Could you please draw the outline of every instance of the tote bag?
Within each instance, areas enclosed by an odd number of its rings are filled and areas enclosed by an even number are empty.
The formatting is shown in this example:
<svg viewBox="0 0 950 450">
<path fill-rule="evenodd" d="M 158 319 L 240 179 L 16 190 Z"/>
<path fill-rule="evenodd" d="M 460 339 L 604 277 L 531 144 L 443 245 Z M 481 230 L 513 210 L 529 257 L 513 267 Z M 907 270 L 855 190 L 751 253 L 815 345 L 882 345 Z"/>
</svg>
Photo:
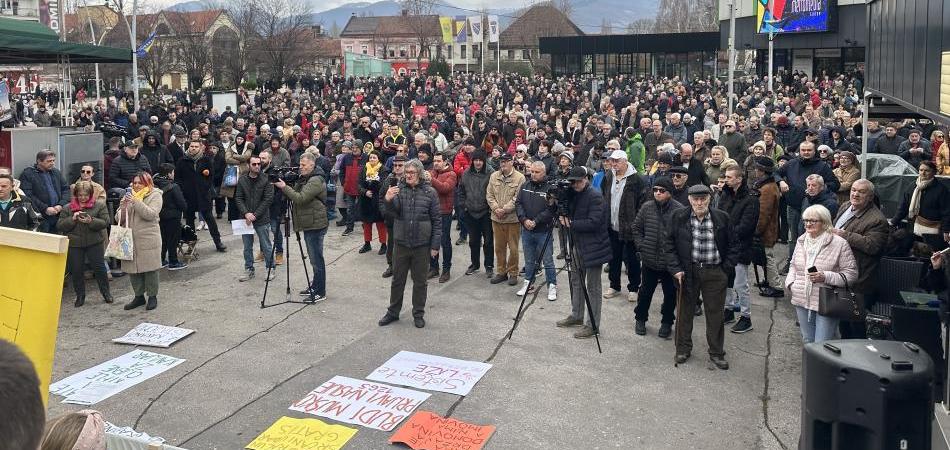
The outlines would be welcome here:
<svg viewBox="0 0 950 450">
<path fill-rule="evenodd" d="M 224 187 L 236 187 L 238 183 L 239 170 L 237 165 L 228 165 L 225 170 L 225 171 L 222 183 Z"/>
<path fill-rule="evenodd" d="M 128 206 L 120 216 L 119 223 L 111 226 L 110 230 L 109 241 L 105 251 L 105 257 L 109 257 L 121 260 L 132 260 L 134 247 L 133 242 L 132 230 L 128 227 L 129 215 Z M 125 226 L 122 225 L 122 218 L 124 218 Z"/>
</svg>

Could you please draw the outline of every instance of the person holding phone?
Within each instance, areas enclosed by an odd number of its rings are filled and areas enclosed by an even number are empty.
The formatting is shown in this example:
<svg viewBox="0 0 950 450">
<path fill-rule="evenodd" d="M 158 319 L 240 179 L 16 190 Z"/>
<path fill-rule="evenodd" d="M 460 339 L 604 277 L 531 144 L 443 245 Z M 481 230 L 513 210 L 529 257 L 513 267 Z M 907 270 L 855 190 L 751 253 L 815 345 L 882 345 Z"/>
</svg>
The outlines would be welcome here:
<svg viewBox="0 0 950 450">
<path fill-rule="evenodd" d="M 93 271 L 103 300 L 107 303 L 112 303 L 113 299 L 110 290 L 104 259 L 104 231 L 111 223 L 105 201 L 96 197 L 94 184 L 89 181 L 78 181 L 73 185 L 71 201 L 60 213 L 56 229 L 69 237 L 69 250 L 67 256 L 67 264 L 76 296 L 74 306 L 79 307 L 85 303 L 85 281 L 84 274 L 87 262 Z"/>
<path fill-rule="evenodd" d="M 813 205 L 803 210 L 802 217 L 805 233 L 798 237 L 785 283 L 786 291 L 791 293 L 791 303 L 795 307 L 804 343 L 819 342 L 834 339 L 839 320 L 819 314 L 819 294 L 821 286 L 854 286 L 858 277 L 858 266 L 852 250 L 845 239 L 829 231 L 832 227 L 831 213 L 822 205 Z"/>
</svg>

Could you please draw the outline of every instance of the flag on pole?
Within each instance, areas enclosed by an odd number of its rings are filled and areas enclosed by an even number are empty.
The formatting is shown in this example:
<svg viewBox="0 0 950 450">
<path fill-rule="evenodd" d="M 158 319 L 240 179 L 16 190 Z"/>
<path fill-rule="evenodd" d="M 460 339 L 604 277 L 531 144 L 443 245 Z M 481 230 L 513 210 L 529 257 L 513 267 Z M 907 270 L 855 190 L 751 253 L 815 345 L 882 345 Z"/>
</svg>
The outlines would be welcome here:
<svg viewBox="0 0 950 450">
<path fill-rule="evenodd" d="M 476 43 L 481 43 L 483 40 L 483 27 L 482 16 L 469 16 L 468 20 L 471 30 L 471 42 Z"/>
<path fill-rule="evenodd" d="M 453 43 L 453 25 L 452 18 L 443 16 L 439 18 L 440 23 L 443 42 L 445 44 L 449 44 Z"/>
<path fill-rule="evenodd" d="M 454 25 L 455 43 L 467 43 L 467 18 L 464 16 L 456 16 L 454 20 Z"/>
<path fill-rule="evenodd" d="M 136 51 L 136 55 L 140 58 L 144 58 L 152 46 L 154 42 L 156 36 L 156 32 L 154 30 L 142 43 Z"/>
<path fill-rule="evenodd" d="M 493 43 L 498 42 L 499 38 L 499 20 L 497 15 L 487 15 L 488 23 L 488 38 L 489 42 Z"/>
</svg>

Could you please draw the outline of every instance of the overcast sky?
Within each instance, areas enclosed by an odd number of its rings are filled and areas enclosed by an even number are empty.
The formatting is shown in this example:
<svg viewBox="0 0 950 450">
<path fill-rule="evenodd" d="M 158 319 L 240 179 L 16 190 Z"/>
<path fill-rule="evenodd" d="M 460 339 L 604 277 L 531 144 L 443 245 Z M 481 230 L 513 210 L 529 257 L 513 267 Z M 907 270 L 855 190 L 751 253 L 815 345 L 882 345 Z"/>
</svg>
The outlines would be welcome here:
<svg viewBox="0 0 950 450">
<path fill-rule="evenodd" d="M 489 9 L 502 8 L 512 8 L 526 6 L 532 2 L 524 0 L 450 0 L 450 4 L 471 9 L 478 9 L 485 8 Z M 340 6 L 347 3 L 354 3 L 362 0 L 319 0 L 314 1 L 315 7 L 315 12 L 320 12 Z M 164 8 L 187 0 L 148 0 L 148 3 L 154 4 L 159 8 Z M 366 0 L 365 3 L 373 3 L 379 0 Z M 464 11 L 460 11 L 459 14 L 464 14 Z M 442 2 L 445 0 L 435 0 Z"/>
</svg>

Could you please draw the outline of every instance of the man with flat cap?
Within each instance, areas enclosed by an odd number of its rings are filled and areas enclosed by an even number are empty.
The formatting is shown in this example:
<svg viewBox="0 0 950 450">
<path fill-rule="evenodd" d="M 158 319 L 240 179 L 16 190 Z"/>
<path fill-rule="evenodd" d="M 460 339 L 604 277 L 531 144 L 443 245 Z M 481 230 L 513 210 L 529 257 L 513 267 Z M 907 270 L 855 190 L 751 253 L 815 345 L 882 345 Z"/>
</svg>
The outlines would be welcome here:
<svg viewBox="0 0 950 450">
<path fill-rule="evenodd" d="M 691 355 L 692 347 L 691 337 L 695 306 L 701 294 L 706 307 L 706 335 L 711 369 L 727 370 L 729 366 L 725 359 L 723 314 L 729 273 L 735 270 L 738 257 L 738 246 L 732 230 L 728 213 L 710 207 L 711 189 L 704 185 L 696 185 L 689 188 L 689 207 L 674 211 L 670 221 L 670 232 L 666 239 L 665 252 L 668 257 L 668 270 L 673 276 L 682 291 L 679 296 L 675 331 L 675 363 L 685 363 Z"/>
</svg>

